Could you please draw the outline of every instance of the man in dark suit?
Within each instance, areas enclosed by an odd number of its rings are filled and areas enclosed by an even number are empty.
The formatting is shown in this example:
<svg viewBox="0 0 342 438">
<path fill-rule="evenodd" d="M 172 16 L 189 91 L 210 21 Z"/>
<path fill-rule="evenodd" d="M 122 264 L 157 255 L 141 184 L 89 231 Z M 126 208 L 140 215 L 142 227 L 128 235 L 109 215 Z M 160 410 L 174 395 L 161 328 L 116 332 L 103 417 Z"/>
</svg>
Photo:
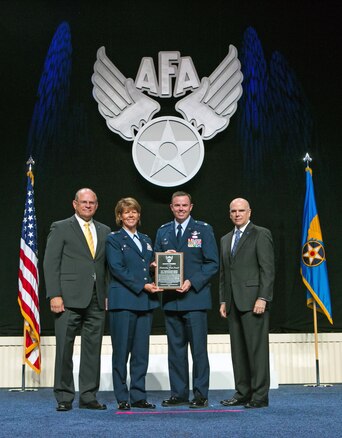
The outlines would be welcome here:
<svg viewBox="0 0 342 438">
<path fill-rule="evenodd" d="M 67 411 L 71 409 L 75 394 L 73 375 L 73 364 L 72 359 L 75 336 L 80 332 L 81 336 L 81 355 L 79 373 L 79 408 L 105 410 L 107 405 L 100 404 L 96 399 L 100 378 L 100 359 L 105 317 L 106 276 L 105 251 L 105 241 L 107 236 L 111 231 L 109 227 L 92 219 L 98 207 L 97 195 L 89 188 L 82 188 L 76 194 L 73 203 L 75 215 L 67 219 L 53 223 L 48 237 L 44 260 L 44 271 L 47 295 L 50 300 L 50 307 L 55 317 L 56 354 L 55 367 L 54 392 L 58 404 L 57 411 Z"/>
<path fill-rule="evenodd" d="M 174 216 L 174 220 L 160 227 L 156 234 L 155 252 L 175 251 L 184 253 L 184 281 L 180 289 L 162 292 L 162 304 L 165 315 L 165 320 L 168 343 L 168 353 L 169 375 L 171 390 L 171 397 L 162 402 L 162 406 L 170 407 L 189 404 L 188 344 L 190 344 L 193 362 L 193 391 L 194 397 L 189 406 L 193 408 L 202 408 L 208 406 L 209 370 L 209 363 L 207 349 L 207 309 L 211 308 L 210 278 L 218 271 L 218 251 L 212 227 L 205 222 L 194 220 L 190 215 L 193 206 L 190 194 L 183 192 L 175 192 L 172 196 L 170 207 Z"/>
<path fill-rule="evenodd" d="M 243 405 L 247 408 L 259 408 L 268 406 L 268 396 L 270 384 L 268 330 L 269 332 L 269 304 L 272 300 L 275 271 L 274 266 L 274 253 L 271 233 L 268 229 L 254 225 L 250 220 L 251 210 L 248 201 L 238 197 L 230 203 L 230 218 L 235 226 L 233 230 L 221 238 L 220 253 L 220 313 L 223 318 L 228 317 L 230 333 L 232 359 L 236 392 L 232 398 L 220 402 L 225 406 L 234 406 Z"/>
</svg>

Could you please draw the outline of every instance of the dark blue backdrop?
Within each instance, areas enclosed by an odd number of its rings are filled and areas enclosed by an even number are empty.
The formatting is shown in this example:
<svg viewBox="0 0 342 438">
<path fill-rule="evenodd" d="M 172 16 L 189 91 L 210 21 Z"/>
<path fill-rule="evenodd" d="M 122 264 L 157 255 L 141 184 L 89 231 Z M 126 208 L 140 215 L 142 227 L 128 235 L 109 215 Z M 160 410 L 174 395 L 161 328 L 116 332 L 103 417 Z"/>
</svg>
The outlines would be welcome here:
<svg viewBox="0 0 342 438">
<path fill-rule="evenodd" d="M 100 205 L 96 218 L 115 229 L 113 208 L 118 199 L 124 196 L 134 196 L 141 202 L 143 210 L 141 230 L 154 238 L 157 227 L 171 218 L 168 205 L 173 189 L 159 188 L 145 181 L 134 167 L 130 144 L 108 130 L 92 96 L 91 77 L 97 49 L 104 44 L 109 57 L 125 76 L 135 78 L 142 56 L 152 56 L 157 67 L 158 51 L 177 50 L 184 56 L 191 56 L 200 78 L 209 75 L 228 53 L 229 43 L 238 48 L 245 77 L 244 94 L 228 128 L 206 143 L 204 163 L 198 174 L 182 188 L 192 194 L 194 202 L 193 216 L 213 224 L 217 240 L 231 228 L 228 216 L 228 202 L 239 195 L 249 199 L 253 210 L 253 221 L 272 230 L 276 249 L 277 277 L 271 324 L 272 331 L 313 331 L 312 314 L 306 307 L 306 293 L 299 274 L 300 242 L 305 183 L 303 156 L 307 151 L 311 153 L 317 204 L 327 253 L 334 325 L 330 326 L 324 317 L 319 317 L 319 330 L 342 330 L 342 301 L 338 273 L 341 257 L 341 187 L 339 173 L 341 162 L 341 69 L 340 64 L 341 6 L 339 1 L 245 1 L 213 0 L 204 6 L 194 1 L 33 1 L 3 0 L 1 4 L 0 29 L 2 96 L 2 197 L 3 201 L 1 236 L 2 247 L 0 335 L 22 334 L 22 320 L 17 303 L 17 277 L 20 231 L 24 205 L 26 160 L 30 151 L 37 162 L 35 183 L 40 267 L 50 223 L 73 214 L 71 202 L 77 188 L 90 186 L 98 193 Z M 219 319 L 217 281 L 215 277 L 213 284 L 214 307 L 209 316 L 210 333 L 226 332 L 226 323 Z M 40 298 L 42 331 L 45 335 L 53 333 L 53 324 L 45 297 L 45 288 L 41 270 Z M 175 115 L 174 99 L 160 99 L 163 115 Z M 154 333 L 164 333 L 163 316 L 157 311 L 154 323 Z"/>
</svg>

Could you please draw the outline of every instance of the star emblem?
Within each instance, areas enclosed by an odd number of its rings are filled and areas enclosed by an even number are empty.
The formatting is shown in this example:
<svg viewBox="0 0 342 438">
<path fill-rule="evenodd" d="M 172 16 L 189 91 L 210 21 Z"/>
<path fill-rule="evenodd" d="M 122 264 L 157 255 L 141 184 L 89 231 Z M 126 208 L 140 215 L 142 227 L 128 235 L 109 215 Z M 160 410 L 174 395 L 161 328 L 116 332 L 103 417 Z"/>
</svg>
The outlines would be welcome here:
<svg viewBox="0 0 342 438">
<path fill-rule="evenodd" d="M 192 178 L 198 171 L 203 161 L 204 155 L 204 149 L 203 142 L 197 130 L 189 123 L 179 118 L 170 116 L 153 119 L 142 127 L 139 131 L 134 141 L 132 151 L 133 159 L 136 166 L 142 176 L 151 182 L 161 186 L 174 186 L 182 184 Z"/>
<path fill-rule="evenodd" d="M 140 140 L 137 142 L 155 157 L 153 163 L 149 176 L 152 177 L 167 166 L 170 166 L 185 177 L 188 175 L 183 158 L 183 154 L 187 152 L 190 149 L 198 144 L 198 139 L 186 140 L 182 140 L 176 139 L 176 137 L 169 120 L 167 120 L 159 140 L 152 141 L 150 140 L 146 141 Z"/>
<path fill-rule="evenodd" d="M 319 241 L 311 240 L 307 242 L 306 242 L 302 250 L 302 258 L 303 262 L 306 266 L 313 267 L 320 265 L 325 259 L 325 253 L 323 245 Z"/>
</svg>

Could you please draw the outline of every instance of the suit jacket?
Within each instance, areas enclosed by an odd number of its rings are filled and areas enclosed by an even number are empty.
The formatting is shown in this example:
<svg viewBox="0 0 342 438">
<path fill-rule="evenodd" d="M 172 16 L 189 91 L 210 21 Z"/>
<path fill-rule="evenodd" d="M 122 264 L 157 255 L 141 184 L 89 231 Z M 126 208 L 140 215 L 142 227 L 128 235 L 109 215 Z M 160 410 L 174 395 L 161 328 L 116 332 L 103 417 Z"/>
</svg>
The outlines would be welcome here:
<svg viewBox="0 0 342 438">
<path fill-rule="evenodd" d="M 164 252 L 168 250 L 174 250 L 184 253 L 184 280 L 189 279 L 192 285 L 190 289 L 187 293 L 180 293 L 173 291 L 166 291 L 162 293 L 164 310 L 182 311 L 211 309 L 211 303 L 210 278 L 218 271 L 219 259 L 217 246 L 212 227 L 207 223 L 190 218 L 188 225 L 183 234 L 180 244 L 177 243 L 173 221 L 163 225 L 157 231 L 155 246 L 155 252 Z"/>
<path fill-rule="evenodd" d="M 124 310 L 146 311 L 159 307 L 159 303 L 158 294 L 151 294 L 144 290 L 144 285 L 152 282 L 150 271 L 150 264 L 153 259 L 153 254 L 152 241 L 146 234 L 138 233 L 142 248 L 142 252 L 138 247 L 126 231 L 122 227 L 119 231 L 109 234 L 106 241 L 106 253 L 109 269 L 111 276 L 108 292 L 108 310 L 119 309 Z"/>
<path fill-rule="evenodd" d="M 47 295 L 48 299 L 58 296 L 62 296 L 65 307 L 85 308 L 89 305 L 94 289 L 94 281 L 96 281 L 96 288 L 99 307 L 105 309 L 106 282 L 105 243 L 106 236 L 110 233 L 110 228 L 104 224 L 94 221 L 97 235 L 97 245 L 95 258 L 93 258 L 90 251 L 84 234 L 75 216 L 56 222 L 54 222 L 51 226 L 47 241 L 43 265 Z"/>
<path fill-rule="evenodd" d="M 230 311 L 232 297 L 239 311 L 249 311 L 253 309 L 255 302 L 258 297 L 262 298 L 269 302 L 272 300 L 275 271 L 274 264 L 274 254 L 273 243 L 271 233 L 268 229 L 257 226 L 250 222 L 242 235 L 237 247 L 234 258 L 231 255 L 231 244 L 234 232 L 234 229 L 230 232 L 221 238 L 220 253 L 220 302 L 225 302 L 227 306 L 227 312 Z"/>
</svg>

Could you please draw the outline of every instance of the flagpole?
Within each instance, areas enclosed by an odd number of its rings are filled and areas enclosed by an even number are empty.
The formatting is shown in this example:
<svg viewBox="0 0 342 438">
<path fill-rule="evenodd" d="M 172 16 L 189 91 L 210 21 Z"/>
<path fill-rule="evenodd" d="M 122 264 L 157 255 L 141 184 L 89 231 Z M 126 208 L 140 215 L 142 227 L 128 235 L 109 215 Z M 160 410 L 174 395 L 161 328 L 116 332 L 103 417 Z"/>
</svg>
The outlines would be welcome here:
<svg viewBox="0 0 342 438">
<path fill-rule="evenodd" d="M 334 385 L 330 384 L 321 384 L 320 381 L 319 357 L 318 348 L 318 333 L 317 312 L 317 306 L 315 300 L 313 300 L 313 311 L 314 327 L 315 347 L 315 351 L 316 371 L 316 384 L 307 384 L 303 386 L 310 387 L 331 387 Z"/>
<path fill-rule="evenodd" d="M 329 384 L 321 384 L 320 381 L 319 357 L 318 344 L 318 333 L 317 312 L 317 308 L 316 301 L 314 298 L 313 300 L 312 306 L 313 310 L 314 334 L 315 344 L 315 351 L 316 373 L 316 384 L 311 384 L 305 385 L 303 386 L 312 387 L 329 387 L 333 385 Z M 313 160 L 307 152 L 303 160 L 306 164 L 306 168 L 307 168 L 311 169 L 309 163 Z"/>
<path fill-rule="evenodd" d="M 319 365 L 319 361 L 318 342 L 318 332 L 317 317 L 317 313 L 316 302 L 314 299 L 313 304 L 313 311 L 314 327 L 315 347 L 316 370 L 316 386 L 320 386 L 320 380 Z"/>
<path fill-rule="evenodd" d="M 39 390 L 36 388 L 26 388 L 26 377 L 25 379 L 26 373 L 26 333 L 25 320 L 24 322 L 23 345 L 23 354 L 22 373 L 22 383 L 21 388 L 11 388 L 10 387 L 9 392 L 34 392 Z"/>
<path fill-rule="evenodd" d="M 25 326 L 25 322 L 24 320 L 23 329 L 23 355 L 22 372 L 22 384 L 21 389 L 24 393 L 25 389 L 25 372 L 26 368 L 25 364 L 26 356 L 26 350 L 25 346 L 26 342 L 25 335 L 26 330 Z"/>
</svg>

